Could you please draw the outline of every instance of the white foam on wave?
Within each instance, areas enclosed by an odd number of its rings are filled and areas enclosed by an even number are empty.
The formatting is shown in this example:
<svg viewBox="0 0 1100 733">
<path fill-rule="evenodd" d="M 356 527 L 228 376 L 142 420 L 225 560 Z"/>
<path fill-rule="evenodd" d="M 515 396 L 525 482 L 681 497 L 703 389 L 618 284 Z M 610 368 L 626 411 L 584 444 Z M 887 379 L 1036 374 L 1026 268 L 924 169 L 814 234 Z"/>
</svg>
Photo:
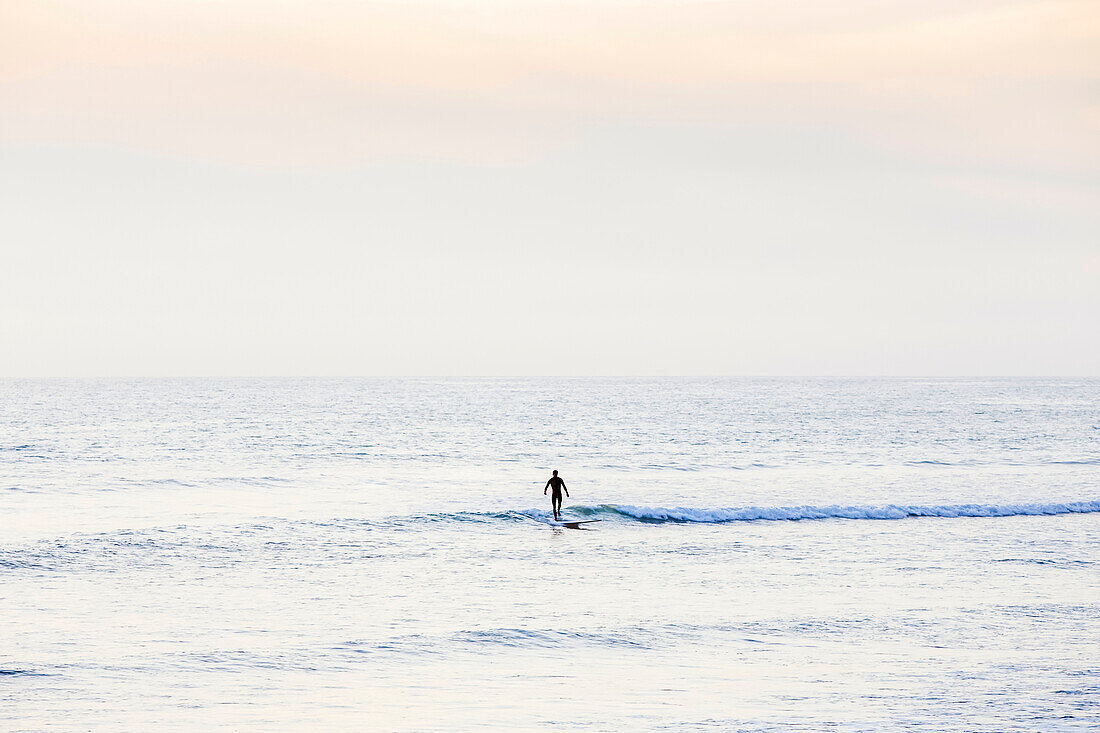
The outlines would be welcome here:
<svg viewBox="0 0 1100 733">
<path fill-rule="evenodd" d="M 793 521 L 838 518 L 847 519 L 895 520 L 910 517 L 940 517 L 944 518 L 1030 516 L 1100 512 L 1100 501 L 1080 501 L 1072 502 L 996 504 L 920 505 L 850 505 L 724 508 L 668 508 L 625 505 L 601 505 L 597 507 L 571 507 L 571 510 L 586 514 L 610 514 L 650 522 L 720 523 L 737 521 L 780 520 Z"/>
</svg>

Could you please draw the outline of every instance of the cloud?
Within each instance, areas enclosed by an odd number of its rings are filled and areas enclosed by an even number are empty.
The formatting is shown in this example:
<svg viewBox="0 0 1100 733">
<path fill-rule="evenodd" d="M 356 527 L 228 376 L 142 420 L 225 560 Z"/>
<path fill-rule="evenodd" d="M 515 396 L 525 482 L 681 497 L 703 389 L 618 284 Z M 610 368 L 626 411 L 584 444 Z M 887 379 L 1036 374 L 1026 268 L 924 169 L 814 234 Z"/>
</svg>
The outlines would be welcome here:
<svg viewBox="0 0 1100 733">
<path fill-rule="evenodd" d="M 1096 373 L 1100 344 L 1082 337 L 1100 316 L 1097 292 L 1098 191 L 1097 13 L 1086 3 L 912 0 L 673 2 L 522 0 L 290 1 L 118 0 L 7 0 L 0 29 L 0 291 L 0 351 L 8 374 L 749 373 Z M 544 349 L 552 341 L 570 358 L 547 365 Z"/>
<path fill-rule="evenodd" d="M 1097 155 L 1094 49 L 1100 37 L 1100 19 L 1089 3 L 897 3 L 890 9 L 860 0 L 831 3 L 598 3 L 307 3 L 59 2 L 9 2 L 2 65 L 2 134 L 6 141 L 99 143 L 255 165 L 334 165 L 397 157 L 463 160 L 502 164 L 528 162 L 607 124 L 760 125 L 802 120 L 847 128 L 923 155 L 939 148 L 989 159 L 1006 156 L 1066 166 Z"/>
</svg>

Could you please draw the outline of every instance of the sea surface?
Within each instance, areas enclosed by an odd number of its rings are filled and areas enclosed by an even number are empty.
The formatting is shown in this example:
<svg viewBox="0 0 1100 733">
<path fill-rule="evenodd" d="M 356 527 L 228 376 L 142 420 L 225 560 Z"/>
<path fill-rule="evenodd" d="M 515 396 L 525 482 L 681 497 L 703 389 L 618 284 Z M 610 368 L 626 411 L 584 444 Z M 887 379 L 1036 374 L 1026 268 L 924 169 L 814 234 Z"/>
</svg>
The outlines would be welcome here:
<svg viewBox="0 0 1100 733">
<path fill-rule="evenodd" d="M 539 379 L 253 379 L 0 381 L 0 731 L 334 730 L 443 731 L 476 729 L 975 732 L 1100 730 L 1100 379 Z M 553 527 L 543 487 L 553 468 L 567 481 L 566 516 L 601 520 L 580 531 Z"/>
</svg>

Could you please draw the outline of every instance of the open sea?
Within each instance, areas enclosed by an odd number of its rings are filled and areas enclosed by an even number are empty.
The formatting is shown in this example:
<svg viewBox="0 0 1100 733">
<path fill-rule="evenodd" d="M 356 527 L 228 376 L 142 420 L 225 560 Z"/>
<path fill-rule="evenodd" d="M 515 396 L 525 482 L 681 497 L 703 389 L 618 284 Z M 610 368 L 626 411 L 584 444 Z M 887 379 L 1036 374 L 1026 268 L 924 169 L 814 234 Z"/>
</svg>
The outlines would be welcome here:
<svg viewBox="0 0 1100 733">
<path fill-rule="evenodd" d="M 1094 379 L 239 379 L 0 381 L 0 731 L 568 730 L 1048 732 L 1100 730 L 1100 380 Z M 553 527 L 543 486 L 557 468 L 570 490 L 566 517 L 601 520 L 580 531 Z"/>
</svg>

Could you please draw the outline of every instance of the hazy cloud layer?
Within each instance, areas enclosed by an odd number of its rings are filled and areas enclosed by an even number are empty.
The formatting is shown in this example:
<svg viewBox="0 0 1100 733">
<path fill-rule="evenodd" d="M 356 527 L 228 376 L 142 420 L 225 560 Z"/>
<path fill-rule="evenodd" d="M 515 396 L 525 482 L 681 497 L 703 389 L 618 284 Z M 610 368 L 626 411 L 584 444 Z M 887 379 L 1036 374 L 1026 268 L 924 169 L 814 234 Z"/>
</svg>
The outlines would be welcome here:
<svg viewBox="0 0 1100 733">
<path fill-rule="evenodd" d="M 1100 316 L 1100 107 L 1097 96 L 1100 14 L 1090 2 L 462 2 L 45 2 L 4 3 L 0 35 L 0 305 L 0 374 L 399 374 L 404 373 L 1095 374 L 1100 372 L 1100 341 L 1091 335 Z"/>
</svg>

